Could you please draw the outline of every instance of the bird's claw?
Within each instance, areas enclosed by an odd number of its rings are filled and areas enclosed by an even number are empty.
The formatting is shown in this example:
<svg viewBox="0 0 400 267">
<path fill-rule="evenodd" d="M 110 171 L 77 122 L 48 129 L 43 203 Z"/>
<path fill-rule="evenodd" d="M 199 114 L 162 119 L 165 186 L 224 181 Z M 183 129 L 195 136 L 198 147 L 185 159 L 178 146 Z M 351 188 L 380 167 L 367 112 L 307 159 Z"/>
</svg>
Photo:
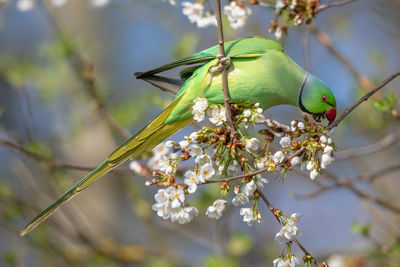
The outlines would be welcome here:
<svg viewBox="0 0 400 267">
<path fill-rule="evenodd" d="M 216 73 L 222 72 L 222 71 L 230 66 L 231 61 L 230 57 L 217 56 L 217 57 L 219 60 L 217 64 L 218 65 L 212 66 L 209 70 L 209 72 L 213 74 Z"/>
</svg>

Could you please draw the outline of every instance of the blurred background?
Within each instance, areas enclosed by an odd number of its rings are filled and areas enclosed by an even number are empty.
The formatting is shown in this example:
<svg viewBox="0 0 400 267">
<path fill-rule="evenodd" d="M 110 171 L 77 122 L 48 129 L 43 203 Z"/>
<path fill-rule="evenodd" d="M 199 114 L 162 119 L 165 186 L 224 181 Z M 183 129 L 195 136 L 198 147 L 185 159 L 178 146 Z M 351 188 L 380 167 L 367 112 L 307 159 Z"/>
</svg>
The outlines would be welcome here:
<svg viewBox="0 0 400 267">
<path fill-rule="evenodd" d="M 179 225 L 161 219 L 151 209 L 157 188 L 144 186 L 145 179 L 136 176 L 125 164 L 80 194 L 26 237 L 20 238 L 19 232 L 34 216 L 98 164 L 131 132 L 138 130 L 172 100 L 172 96 L 133 77 L 133 72 L 147 70 L 217 44 L 216 27 L 198 28 L 183 15 L 180 3 L 174 6 L 160 0 L 130 0 L 92 1 L 70 0 L 62 6 L 55 5 L 56 1 L 37 1 L 28 9 L 17 1 L 0 0 L 0 266 L 270 266 L 282 249 L 272 240 L 280 228 L 266 207 L 262 206 L 263 224 L 249 227 L 243 222 L 238 209 L 230 205 L 219 222 L 206 217 L 205 210 L 218 196 L 218 185 L 205 187 L 190 200 L 201 212 L 189 225 Z M 400 78 L 387 85 L 373 100 L 360 106 L 337 128 L 334 138 L 338 148 L 337 159 L 317 182 L 313 182 L 298 171 L 289 173 L 283 184 L 269 175 L 270 182 L 263 190 L 273 205 L 287 213 L 303 212 L 299 225 L 304 235 L 299 239 L 314 256 L 335 266 L 400 266 L 400 195 L 399 117 L 396 107 L 396 99 L 399 95 Z M 360 96 L 400 68 L 400 2 L 396 0 L 360 0 L 343 6 L 330 8 L 318 13 L 312 24 L 289 28 L 287 37 L 281 41 L 289 57 L 334 88 L 340 114 Z M 257 35 L 275 38 L 268 31 L 269 21 L 275 17 L 272 9 L 255 4 L 244 28 L 233 30 L 224 22 L 225 40 Z M 264 115 L 285 123 L 302 117 L 295 107 L 282 106 L 269 109 Z M 197 126 L 192 126 L 175 135 L 175 140 L 191 132 Z M 302 257 L 301 250 L 294 250 L 297 257 Z M 176 70 L 167 75 L 177 76 Z M 321 1 L 326 4 L 334 1 Z"/>
</svg>

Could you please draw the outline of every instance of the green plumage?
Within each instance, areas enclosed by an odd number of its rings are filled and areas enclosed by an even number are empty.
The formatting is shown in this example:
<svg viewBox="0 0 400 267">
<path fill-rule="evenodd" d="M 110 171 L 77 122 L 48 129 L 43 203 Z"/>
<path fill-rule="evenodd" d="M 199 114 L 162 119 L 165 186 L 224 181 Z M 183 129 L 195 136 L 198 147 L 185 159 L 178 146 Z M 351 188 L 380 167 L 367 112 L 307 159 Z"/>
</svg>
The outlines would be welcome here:
<svg viewBox="0 0 400 267">
<path fill-rule="evenodd" d="M 192 121 L 192 112 L 193 100 L 198 97 L 206 97 L 210 103 L 224 103 L 222 88 L 221 74 L 209 72 L 211 68 L 218 65 L 219 46 L 214 46 L 192 56 L 170 63 L 149 71 L 135 74 L 138 79 L 143 79 L 169 92 L 176 93 L 176 89 L 183 84 L 173 103 L 139 131 L 120 146 L 98 167 L 79 182 L 29 223 L 20 234 L 24 236 L 52 214 L 56 209 L 103 175 L 130 158 L 132 159 L 151 149 L 177 131 L 184 127 Z M 296 106 L 303 102 L 308 113 L 318 113 L 333 107 L 332 103 L 336 104 L 333 94 L 327 86 L 317 79 L 304 79 L 306 72 L 289 58 L 284 52 L 279 43 L 263 37 L 251 37 L 225 43 L 226 56 L 231 58 L 231 63 L 228 69 L 228 80 L 230 101 L 234 103 L 245 103 L 249 104 L 260 103 L 260 108 L 267 109 L 278 104 L 288 104 Z M 183 65 L 192 65 L 181 71 L 182 81 L 156 76 L 160 72 Z M 309 99 L 303 101 L 299 91 L 303 84 L 305 94 L 310 95 Z M 322 94 L 327 96 L 330 104 L 319 101 Z"/>
</svg>

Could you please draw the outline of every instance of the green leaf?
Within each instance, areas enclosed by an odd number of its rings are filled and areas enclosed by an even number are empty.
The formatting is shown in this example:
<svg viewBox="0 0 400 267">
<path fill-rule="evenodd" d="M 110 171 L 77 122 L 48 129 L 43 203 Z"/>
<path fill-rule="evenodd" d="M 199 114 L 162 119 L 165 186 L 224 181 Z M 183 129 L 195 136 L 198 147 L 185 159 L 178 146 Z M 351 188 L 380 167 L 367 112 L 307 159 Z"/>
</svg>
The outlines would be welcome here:
<svg viewBox="0 0 400 267">
<path fill-rule="evenodd" d="M 384 111 L 388 111 L 389 109 L 388 105 L 383 101 L 379 100 L 372 100 L 371 104 L 373 108 L 377 109 L 375 110 Z"/>
<path fill-rule="evenodd" d="M 371 225 L 369 223 L 363 224 L 360 223 L 356 221 L 351 225 L 351 231 L 355 233 L 364 236 L 369 236 L 370 232 Z"/>
</svg>

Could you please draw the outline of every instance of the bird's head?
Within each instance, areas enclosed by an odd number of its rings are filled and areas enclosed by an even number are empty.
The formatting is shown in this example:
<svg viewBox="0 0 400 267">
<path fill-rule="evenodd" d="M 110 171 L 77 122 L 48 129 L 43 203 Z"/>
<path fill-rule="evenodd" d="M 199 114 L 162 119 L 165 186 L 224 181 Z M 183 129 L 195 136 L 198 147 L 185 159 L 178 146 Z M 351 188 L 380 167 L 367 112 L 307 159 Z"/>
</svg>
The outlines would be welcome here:
<svg viewBox="0 0 400 267">
<path fill-rule="evenodd" d="M 307 113 L 313 116 L 316 121 L 321 121 L 322 117 L 328 119 L 330 125 L 335 120 L 336 116 L 336 100 L 330 88 L 323 82 L 314 76 L 307 73 L 304 78 L 300 91 L 299 100 L 299 106 L 303 112 Z"/>
</svg>

